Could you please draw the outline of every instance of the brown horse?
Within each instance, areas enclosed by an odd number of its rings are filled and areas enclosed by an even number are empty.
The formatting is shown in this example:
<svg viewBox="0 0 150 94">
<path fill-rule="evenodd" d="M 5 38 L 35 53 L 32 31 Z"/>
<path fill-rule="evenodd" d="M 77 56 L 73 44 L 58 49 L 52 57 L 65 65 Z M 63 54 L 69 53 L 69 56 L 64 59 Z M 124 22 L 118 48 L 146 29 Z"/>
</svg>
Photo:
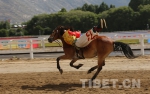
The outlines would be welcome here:
<svg viewBox="0 0 150 94">
<path fill-rule="evenodd" d="M 92 58 L 96 56 L 97 56 L 98 60 L 98 65 L 94 66 L 90 69 L 89 68 L 88 73 L 90 73 L 96 69 L 97 69 L 96 73 L 94 75 L 91 80 L 94 80 L 102 69 L 102 65 L 103 67 L 105 64 L 105 58 L 113 51 L 123 51 L 124 55 L 128 58 L 130 59 L 135 58 L 135 57 L 131 49 L 127 44 L 120 42 L 115 42 L 113 41 L 109 38 L 105 36 L 97 36 L 96 39 L 95 39 L 87 46 L 83 48 L 82 49 L 83 54 L 85 58 Z M 63 71 L 60 66 L 59 64 L 59 60 L 62 59 L 71 59 L 70 66 L 75 68 L 78 69 L 82 66 L 84 65 L 82 64 L 77 65 L 73 65 L 79 58 L 74 54 L 76 54 L 75 47 L 72 46 L 67 44 L 64 40 L 62 36 L 64 34 L 64 30 L 70 29 L 71 30 L 73 29 L 69 28 L 63 26 L 59 26 L 55 28 L 52 33 L 48 39 L 49 42 L 51 43 L 56 40 L 59 39 L 62 41 L 63 47 L 63 48 L 65 55 L 61 56 L 56 59 L 57 61 L 57 67 L 62 75 Z"/>
</svg>

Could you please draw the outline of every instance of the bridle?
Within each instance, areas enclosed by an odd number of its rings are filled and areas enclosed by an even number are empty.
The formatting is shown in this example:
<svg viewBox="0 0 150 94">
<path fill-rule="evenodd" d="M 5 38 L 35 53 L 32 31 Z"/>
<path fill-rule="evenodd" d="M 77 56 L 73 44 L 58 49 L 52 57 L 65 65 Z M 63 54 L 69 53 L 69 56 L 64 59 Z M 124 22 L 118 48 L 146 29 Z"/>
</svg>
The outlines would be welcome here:
<svg viewBox="0 0 150 94">
<path fill-rule="evenodd" d="M 59 43 L 59 46 L 63 47 L 63 45 L 61 45 L 61 42 L 57 39 L 55 40 L 54 40 L 58 45 Z M 58 29 L 54 34 L 54 32 L 53 30 L 54 35 L 55 36 L 51 37 L 53 40 L 56 35 L 57 33 L 58 35 Z"/>
<path fill-rule="evenodd" d="M 59 46 L 63 47 L 63 45 L 61 45 L 60 41 L 56 40 L 55 41 L 58 45 L 59 43 Z"/>
</svg>

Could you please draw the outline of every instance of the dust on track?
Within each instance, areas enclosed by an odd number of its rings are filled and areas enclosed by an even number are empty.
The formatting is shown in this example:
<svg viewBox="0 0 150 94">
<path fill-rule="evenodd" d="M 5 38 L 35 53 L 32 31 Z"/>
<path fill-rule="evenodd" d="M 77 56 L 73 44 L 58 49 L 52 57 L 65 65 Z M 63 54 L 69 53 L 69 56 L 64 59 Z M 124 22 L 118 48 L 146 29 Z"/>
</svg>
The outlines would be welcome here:
<svg viewBox="0 0 150 94">
<path fill-rule="evenodd" d="M 82 68 L 77 70 L 69 66 L 69 60 L 63 60 L 60 62 L 61 66 L 64 71 L 65 72 L 61 75 L 56 67 L 56 60 L 54 59 L 49 59 L 47 58 L 30 60 L 26 59 L 19 59 L 4 60 L 0 61 L 0 94 L 55 94 L 79 94 L 77 93 L 84 94 L 92 94 L 90 93 L 99 94 L 127 94 L 125 93 L 132 94 L 149 94 L 150 90 L 150 56 L 141 56 L 135 59 L 128 59 L 125 57 L 121 57 L 117 56 L 119 57 L 107 57 L 106 60 L 106 64 L 103 68 L 103 69 L 96 78 L 100 80 L 105 79 L 118 79 L 116 86 L 122 85 L 122 81 L 126 79 L 131 79 L 129 80 L 136 79 L 140 79 L 140 84 L 141 82 L 140 88 L 134 87 L 136 88 L 112 88 L 112 83 L 111 83 L 107 85 L 111 88 L 101 88 L 103 87 L 95 88 L 89 88 L 87 83 L 85 87 L 86 88 L 82 88 L 82 83 L 79 79 L 89 79 L 94 75 L 95 71 L 90 74 L 87 74 L 87 70 L 93 66 L 97 64 L 97 62 L 96 58 L 90 59 L 80 60 L 76 63 L 75 64 L 83 63 L 84 65 Z"/>
</svg>

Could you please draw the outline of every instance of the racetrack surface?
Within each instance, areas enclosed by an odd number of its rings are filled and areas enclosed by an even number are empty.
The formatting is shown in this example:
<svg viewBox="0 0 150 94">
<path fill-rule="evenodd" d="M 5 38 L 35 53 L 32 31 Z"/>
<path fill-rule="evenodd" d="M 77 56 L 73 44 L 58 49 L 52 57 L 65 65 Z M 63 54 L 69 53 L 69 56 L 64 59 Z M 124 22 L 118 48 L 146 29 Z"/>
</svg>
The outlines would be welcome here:
<svg viewBox="0 0 150 94">
<path fill-rule="evenodd" d="M 91 93 L 98 94 L 149 94 L 150 92 L 150 56 L 141 56 L 135 59 L 127 59 L 127 58 L 123 56 L 119 56 L 117 57 L 107 57 L 106 60 L 106 64 L 103 68 L 102 70 L 97 77 L 96 80 L 111 79 L 117 79 L 116 87 L 114 88 L 113 86 L 114 84 L 110 82 L 106 84 L 107 88 L 101 87 L 96 88 L 92 87 L 89 87 L 89 83 L 86 83 L 85 88 L 82 87 L 82 84 L 81 79 L 89 79 L 94 75 L 95 71 L 94 70 L 91 74 L 87 74 L 88 69 L 97 64 L 97 62 L 96 58 L 81 60 L 77 61 L 75 64 L 81 63 L 85 65 L 78 69 L 71 68 L 69 65 L 70 60 L 63 60 L 59 62 L 61 66 L 64 71 L 62 75 L 61 75 L 57 69 L 56 64 L 56 60 L 54 59 L 43 58 L 31 60 L 27 59 L 19 59 L 4 60 L 0 61 L 0 94 L 55 94 L 93 94 Z M 140 87 L 135 87 L 133 88 L 131 83 L 126 83 L 128 87 L 129 88 L 122 86 L 124 85 L 123 83 L 125 79 L 132 81 L 133 79 L 137 80 L 135 81 L 140 80 Z"/>
</svg>

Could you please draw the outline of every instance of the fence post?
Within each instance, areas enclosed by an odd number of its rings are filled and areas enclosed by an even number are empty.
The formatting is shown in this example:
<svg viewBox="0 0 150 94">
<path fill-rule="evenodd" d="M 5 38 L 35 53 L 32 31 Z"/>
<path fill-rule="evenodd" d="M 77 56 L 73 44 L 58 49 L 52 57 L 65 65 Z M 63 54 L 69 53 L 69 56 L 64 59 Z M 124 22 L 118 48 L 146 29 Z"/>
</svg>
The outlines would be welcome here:
<svg viewBox="0 0 150 94">
<path fill-rule="evenodd" d="M 30 41 L 30 59 L 31 59 L 35 58 L 33 56 L 33 42 L 31 38 Z"/>
<path fill-rule="evenodd" d="M 118 35 L 116 33 L 113 37 L 113 40 L 116 41 Z"/>
<path fill-rule="evenodd" d="M 12 40 L 10 40 L 9 43 L 10 47 L 10 51 L 12 51 Z"/>
<path fill-rule="evenodd" d="M 42 44 L 44 51 L 45 49 L 45 41 L 44 43 L 45 39 L 44 37 L 42 40 Z"/>
<path fill-rule="evenodd" d="M 142 33 L 141 36 L 140 40 L 141 46 L 141 54 L 144 55 L 144 35 Z"/>
</svg>

